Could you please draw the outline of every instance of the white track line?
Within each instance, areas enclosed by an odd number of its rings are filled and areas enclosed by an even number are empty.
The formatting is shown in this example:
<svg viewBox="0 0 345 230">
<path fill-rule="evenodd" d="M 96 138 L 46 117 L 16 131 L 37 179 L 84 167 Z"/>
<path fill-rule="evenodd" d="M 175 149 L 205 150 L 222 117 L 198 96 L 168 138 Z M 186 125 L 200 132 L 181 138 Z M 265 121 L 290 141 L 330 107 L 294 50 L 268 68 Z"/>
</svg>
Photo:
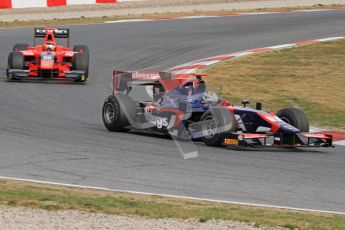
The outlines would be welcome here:
<svg viewBox="0 0 345 230">
<path fill-rule="evenodd" d="M 343 37 L 329 37 L 331 38 L 318 39 L 315 41 L 324 42 L 329 41 L 333 41 L 341 39 L 343 39 Z"/>
<path fill-rule="evenodd" d="M 182 70 L 177 70 L 173 72 L 176 74 L 189 74 L 194 73 L 199 69 L 184 69 Z"/>
<path fill-rule="evenodd" d="M 23 182 L 28 182 L 48 185 L 52 185 L 69 187 L 74 188 L 89 189 L 105 191 L 123 193 L 127 193 L 139 195 L 158 196 L 170 198 L 184 199 L 187 200 L 202 201 L 227 204 L 240 205 L 253 206 L 257 207 L 270 208 L 285 209 L 289 210 L 300 211 L 320 213 L 334 214 L 341 215 L 345 215 L 345 212 L 322 210 L 314 209 L 300 208 L 285 206 L 273 205 L 253 203 L 240 202 L 223 200 L 211 199 L 193 197 L 173 195 L 156 193 L 142 192 L 127 190 L 112 189 L 108 188 L 100 187 L 88 186 L 78 185 L 63 183 L 55 182 L 51 182 L 36 180 L 8 177 L 0 176 L 0 179 L 20 181 Z"/>
<path fill-rule="evenodd" d="M 332 144 L 339 145 L 345 146 L 345 140 L 339 140 L 341 141 L 336 141 Z"/>
<path fill-rule="evenodd" d="M 239 52 L 231 54 L 236 57 L 240 57 L 248 55 L 254 54 L 254 52 L 249 52 L 245 51 L 243 52 Z"/>
<path fill-rule="evenodd" d="M 211 18 L 220 17 L 218 16 L 183 16 L 185 17 L 181 17 L 181 19 L 194 19 L 207 18 Z"/>
<path fill-rule="evenodd" d="M 296 12 L 318 12 L 329 11 L 333 9 L 311 9 L 309 10 L 296 10 Z"/>
<path fill-rule="evenodd" d="M 126 19 L 128 20 L 123 20 L 109 21 L 103 22 L 107 24 L 113 23 L 117 23 L 132 22 L 139 22 L 152 21 L 152 19 Z"/>
<path fill-rule="evenodd" d="M 265 15 L 274 14 L 278 14 L 282 12 L 255 12 L 249 13 L 251 12 L 247 13 L 241 13 L 238 15 Z"/>
<path fill-rule="evenodd" d="M 325 129 L 313 126 L 310 126 L 310 132 L 316 133 L 317 132 L 328 131 Z"/>
<path fill-rule="evenodd" d="M 188 67 L 192 65 L 211 65 L 219 62 L 219 60 L 209 61 L 205 61 L 206 57 L 205 59 L 201 59 L 197 61 L 195 61 L 188 63 L 184 64 L 171 68 L 172 69 L 186 67 Z"/>
<path fill-rule="evenodd" d="M 277 49 L 281 49 L 290 48 L 295 46 L 297 45 L 292 43 L 290 44 L 285 44 L 273 46 L 268 47 L 266 48 Z"/>
</svg>

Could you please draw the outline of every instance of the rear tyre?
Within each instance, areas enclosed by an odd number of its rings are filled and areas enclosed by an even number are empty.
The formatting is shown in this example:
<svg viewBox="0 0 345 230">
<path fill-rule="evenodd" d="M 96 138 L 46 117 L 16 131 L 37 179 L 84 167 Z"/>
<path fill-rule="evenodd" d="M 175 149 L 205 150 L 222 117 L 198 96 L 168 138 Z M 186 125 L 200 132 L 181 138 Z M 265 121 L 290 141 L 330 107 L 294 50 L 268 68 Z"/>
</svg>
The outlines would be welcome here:
<svg viewBox="0 0 345 230">
<path fill-rule="evenodd" d="M 109 131 L 116 132 L 125 131 L 129 129 L 127 128 L 130 124 L 130 122 L 135 122 L 136 110 L 136 104 L 128 95 L 117 94 L 116 96 L 112 95 L 106 98 L 103 106 L 102 113 L 103 122 L 105 126 Z"/>
<path fill-rule="evenodd" d="M 75 52 L 88 54 L 86 55 L 89 56 L 89 50 L 87 46 L 83 45 L 77 45 L 73 47 L 73 51 Z"/>
<path fill-rule="evenodd" d="M 279 111 L 278 111 L 276 115 L 282 120 L 285 122 L 298 129 L 302 132 L 309 132 L 309 122 L 305 114 L 302 110 L 295 108 L 285 108 Z"/>
<path fill-rule="evenodd" d="M 209 146 L 217 147 L 222 145 L 223 141 L 223 133 L 228 131 L 233 132 L 236 130 L 235 121 L 234 115 L 225 108 L 212 108 L 205 112 L 201 118 L 202 126 L 202 133 L 203 137 L 202 138 L 205 144 Z"/>
<path fill-rule="evenodd" d="M 87 54 L 85 53 L 76 53 L 73 58 L 72 67 L 73 70 L 85 71 L 85 75 L 76 81 L 77 82 L 84 82 L 88 79 L 89 65 L 89 58 Z"/>
<path fill-rule="evenodd" d="M 28 44 L 24 44 L 20 43 L 19 44 L 15 44 L 13 48 L 13 51 L 18 52 L 19 51 L 23 51 L 28 50 L 26 49 L 30 46 Z"/>
</svg>

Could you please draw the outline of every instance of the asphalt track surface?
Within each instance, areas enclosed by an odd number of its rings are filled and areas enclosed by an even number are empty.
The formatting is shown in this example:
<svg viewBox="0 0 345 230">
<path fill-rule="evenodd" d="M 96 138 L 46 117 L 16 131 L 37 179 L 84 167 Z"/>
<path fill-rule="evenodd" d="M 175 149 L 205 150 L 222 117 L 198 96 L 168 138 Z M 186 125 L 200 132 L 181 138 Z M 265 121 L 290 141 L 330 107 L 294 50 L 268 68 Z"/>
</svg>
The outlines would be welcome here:
<svg viewBox="0 0 345 230">
<path fill-rule="evenodd" d="M 90 78 L 86 85 L 43 83 L 9 83 L 4 80 L 0 80 L 0 175 L 5 176 L 65 183 L 186 196 L 273 205 L 277 205 L 345 212 L 345 148 L 340 146 L 332 149 L 293 150 L 264 150 L 217 148 L 208 147 L 198 142 L 199 158 L 184 160 L 172 140 L 133 133 L 110 133 L 104 128 L 101 118 L 101 110 L 104 99 L 111 93 L 111 73 L 113 69 L 151 69 L 162 70 L 197 59 L 248 49 L 275 45 L 304 40 L 344 35 L 345 11 L 337 11 L 281 14 L 180 20 L 174 21 L 136 22 L 111 24 L 72 26 L 72 44 L 87 44 L 91 51 L 91 69 Z M 14 43 L 28 42 L 32 40 L 33 29 L 0 30 L 0 57 L 2 68 L 6 66 L 8 53 Z M 226 84 L 231 84 L 231 76 Z M 1 70 L 3 77 L 5 72 Z"/>
</svg>

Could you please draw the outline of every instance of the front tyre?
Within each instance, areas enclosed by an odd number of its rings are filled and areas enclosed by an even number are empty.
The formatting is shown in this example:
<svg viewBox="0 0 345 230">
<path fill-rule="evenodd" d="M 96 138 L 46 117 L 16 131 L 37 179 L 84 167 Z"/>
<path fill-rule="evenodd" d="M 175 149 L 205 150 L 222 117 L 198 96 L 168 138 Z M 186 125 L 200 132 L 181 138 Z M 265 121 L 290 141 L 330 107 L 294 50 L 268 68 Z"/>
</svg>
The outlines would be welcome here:
<svg viewBox="0 0 345 230">
<path fill-rule="evenodd" d="M 295 108 L 285 108 L 279 111 L 278 111 L 276 115 L 282 120 L 285 122 L 298 129 L 302 132 L 309 132 L 309 123 L 308 119 L 303 111 L 299 109 Z"/>
<path fill-rule="evenodd" d="M 8 57 L 8 69 L 19 69 L 21 70 L 25 68 L 24 55 L 20 52 L 11 52 Z M 6 77 L 8 81 L 14 80 L 11 74 L 7 72 L 7 76 Z"/>
<path fill-rule="evenodd" d="M 88 79 L 89 67 L 89 58 L 88 54 L 84 53 L 76 53 L 73 58 L 72 67 L 73 71 L 74 70 L 84 71 L 86 73 L 79 79 L 75 81 L 77 82 L 84 82 Z"/>
<path fill-rule="evenodd" d="M 20 52 L 11 52 L 8 57 L 8 68 L 11 69 L 24 69 L 24 55 Z"/>
<path fill-rule="evenodd" d="M 202 139 L 206 145 L 216 147 L 221 146 L 223 142 L 223 132 L 234 132 L 236 128 L 234 115 L 226 109 L 220 107 L 216 108 L 212 108 L 205 112 L 201 118 Z"/>
</svg>

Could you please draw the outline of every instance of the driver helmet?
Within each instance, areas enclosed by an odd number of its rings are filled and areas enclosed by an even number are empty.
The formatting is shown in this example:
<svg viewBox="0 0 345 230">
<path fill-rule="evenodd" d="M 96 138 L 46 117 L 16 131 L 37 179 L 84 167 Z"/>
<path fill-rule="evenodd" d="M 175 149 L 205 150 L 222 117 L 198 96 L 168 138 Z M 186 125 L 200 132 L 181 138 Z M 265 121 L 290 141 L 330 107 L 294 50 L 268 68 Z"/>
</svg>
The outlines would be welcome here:
<svg viewBox="0 0 345 230">
<path fill-rule="evenodd" d="M 181 87 L 180 92 L 184 95 L 191 96 L 193 93 L 193 82 L 189 82 L 187 83 Z"/>
<path fill-rule="evenodd" d="M 47 42 L 45 45 L 45 49 L 48 51 L 54 51 L 55 49 L 55 44 L 51 42 Z"/>
<path fill-rule="evenodd" d="M 198 92 L 202 92 L 200 93 L 205 92 L 206 92 L 206 83 L 202 78 L 201 76 L 196 76 L 197 81 L 196 90 Z"/>
</svg>

